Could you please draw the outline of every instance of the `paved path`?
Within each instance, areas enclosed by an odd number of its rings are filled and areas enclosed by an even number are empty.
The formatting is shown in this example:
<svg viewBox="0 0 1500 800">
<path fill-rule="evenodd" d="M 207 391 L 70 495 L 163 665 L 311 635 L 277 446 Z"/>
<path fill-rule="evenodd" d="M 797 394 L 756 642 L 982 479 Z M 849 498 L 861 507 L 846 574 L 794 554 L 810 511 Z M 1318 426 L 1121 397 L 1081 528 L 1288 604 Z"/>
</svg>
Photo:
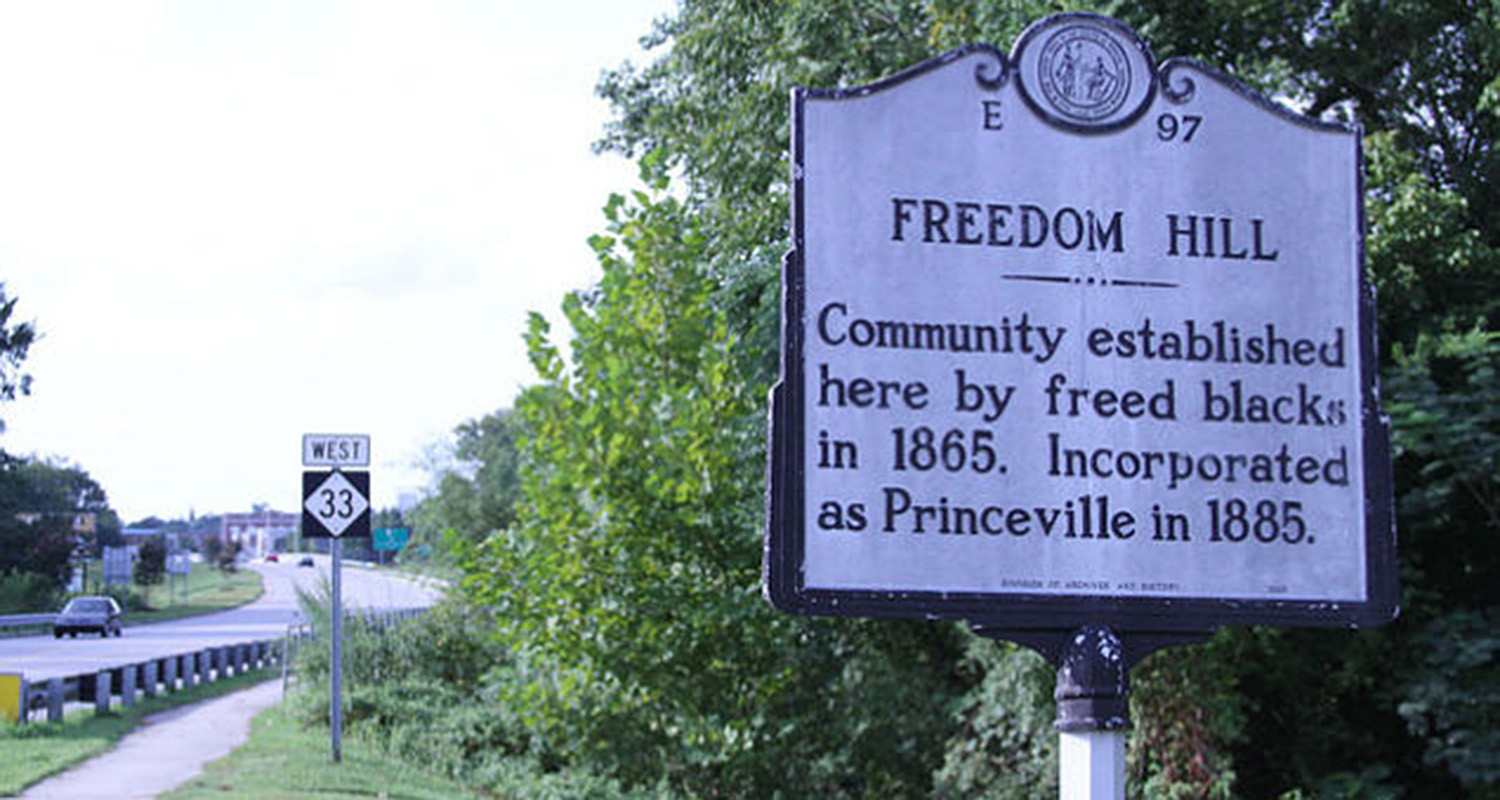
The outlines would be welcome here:
<svg viewBox="0 0 1500 800">
<path fill-rule="evenodd" d="M 176 788 L 202 772 L 203 766 L 232 752 L 248 738 L 251 720 L 258 712 L 281 701 L 281 683 L 278 678 L 232 694 L 147 717 L 140 728 L 123 738 L 116 748 L 27 789 L 19 797 L 58 800 L 128 800 L 149 799 Z"/>
</svg>

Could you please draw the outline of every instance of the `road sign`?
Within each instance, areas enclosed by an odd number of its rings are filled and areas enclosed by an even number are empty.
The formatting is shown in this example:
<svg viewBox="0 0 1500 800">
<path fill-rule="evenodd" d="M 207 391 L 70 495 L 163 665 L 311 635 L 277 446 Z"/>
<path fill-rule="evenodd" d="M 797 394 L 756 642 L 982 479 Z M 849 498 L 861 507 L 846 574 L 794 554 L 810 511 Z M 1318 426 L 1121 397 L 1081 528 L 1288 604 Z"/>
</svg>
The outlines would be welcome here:
<svg viewBox="0 0 1500 800">
<path fill-rule="evenodd" d="M 370 436 L 362 434 L 305 434 L 302 439 L 302 454 L 303 466 L 314 467 L 355 467 L 370 466 Z"/>
<path fill-rule="evenodd" d="M 133 561 L 130 547 L 125 546 L 106 546 L 102 548 L 103 580 L 106 585 L 127 585 L 131 583 Z"/>
<path fill-rule="evenodd" d="M 167 572 L 173 575 L 188 575 L 191 571 L 191 562 L 189 554 L 185 552 L 174 552 L 168 556 L 166 564 Z"/>
<path fill-rule="evenodd" d="M 371 535 L 368 471 L 307 471 L 303 473 L 303 503 L 302 530 L 304 536 L 321 537 L 344 537 L 348 536 L 367 537 Z"/>
<path fill-rule="evenodd" d="M 793 99 L 794 248 L 785 265 L 781 378 L 773 396 L 767 594 L 780 609 L 811 614 L 949 617 L 1014 628 L 1108 625 L 1121 630 L 1203 630 L 1219 624 L 1378 625 L 1394 617 L 1397 597 L 1388 425 L 1378 403 L 1373 293 L 1364 281 L 1359 130 L 1288 112 L 1211 67 L 1178 58 L 1156 64 L 1149 48 L 1121 23 L 1091 15 L 1064 13 L 1031 27 L 1010 53 L 974 44 L 864 88 L 796 90 Z"/>
<path fill-rule="evenodd" d="M 378 527 L 374 529 L 372 547 L 376 551 L 398 551 L 405 547 L 409 539 L 410 529 L 401 525 L 400 527 Z"/>
</svg>

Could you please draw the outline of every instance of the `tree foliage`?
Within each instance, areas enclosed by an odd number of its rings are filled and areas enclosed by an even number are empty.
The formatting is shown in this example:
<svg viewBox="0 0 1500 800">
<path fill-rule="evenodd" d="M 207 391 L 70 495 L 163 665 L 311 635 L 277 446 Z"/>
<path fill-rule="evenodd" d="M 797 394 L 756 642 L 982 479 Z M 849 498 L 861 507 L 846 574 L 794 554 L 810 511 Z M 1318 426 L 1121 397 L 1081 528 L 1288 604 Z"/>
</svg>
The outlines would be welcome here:
<svg viewBox="0 0 1500 800">
<path fill-rule="evenodd" d="M 479 542 L 493 532 L 510 529 L 516 518 L 516 510 L 521 491 L 517 445 L 511 411 L 499 410 L 479 419 L 466 421 L 455 428 L 452 456 L 457 463 L 442 469 L 437 476 L 434 490 L 412 512 L 417 538 L 431 545 L 440 543 L 442 534 L 450 531 L 470 542 Z"/>
<path fill-rule="evenodd" d="M 44 576 L 55 587 L 64 587 L 73 572 L 69 560 L 77 548 L 96 556 L 98 546 L 118 542 L 120 525 L 103 489 L 81 468 L 36 459 L 24 460 L 0 454 L 0 573 L 30 573 Z M 82 514 L 93 514 L 95 522 L 93 534 L 75 530 L 75 519 Z"/>
<path fill-rule="evenodd" d="M 35 324 L 27 322 L 13 322 L 18 298 L 6 296 L 4 284 L 0 282 L 0 402 L 8 402 L 20 395 L 30 394 L 31 376 L 22 371 L 21 367 L 37 337 Z M 0 424 L 1 432 L 4 424 Z"/>
<path fill-rule="evenodd" d="M 505 682 L 506 696 L 558 751 L 574 750 L 576 763 L 620 777 L 630 786 L 666 785 L 688 796 L 772 797 L 795 790 L 826 797 L 919 796 L 940 757 L 944 720 L 931 709 L 953 695 L 949 632 L 920 626 L 830 625 L 783 618 L 759 599 L 760 464 L 763 444 L 759 405 L 765 388 L 748 383 L 725 313 L 710 301 L 717 286 L 702 266 L 706 238 L 691 208 L 672 195 L 658 160 L 647 157 L 643 170 L 646 188 L 607 203 L 608 234 L 592 239 L 603 273 L 597 287 L 568 296 L 563 309 L 574 335 L 565 358 L 543 317 L 533 316 L 528 337 L 530 358 L 543 380 L 518 400 L 524 499 L 516 525 L 468 554 L 466 588 L 471 597 L 493 609 L 502 637 L 517 653 L 516 675 Z M 819 744 L 827 733 L 842 743 L 832 754 Z"/>
<path fill-rule="evenodd" d="M 164 538 L 158 535 L 149 537 L 141 545 L 133 567 L 133 579 L 136 584 L 148 587 L 163 583 L 166 575 L 167 546 Z"/>
<path fill-rule="evenodd" d="M 1124 19 L 1150 42 L 1157 57 L 1194 56 L 1311 115 L 1359 123 L 1365 131 L 1367 270 L 1378 291 L 1385 402 L 1393 422 L 1404 617 L 1390 628 L 1349 634 L 1260 628 L 1222 631 L 1204 646 L 1159 653 L 1135 672 L 1132 795 L 1149 798 L 1496 797 L 1497 572 L 1499 409 L 1494 322 L 1500 297 L 1500 213 L 1494 133 L 1500 122 L 1500 12 L 1489 0 L 1368 0 L 1043 2 L 685 0 L 646 37 L 657 58 L 606 72 L 598 89 L 616 113 L 598 148 L 641 159 L 643 187 L 606 205 L 607 234 L 592 239 L 603 277 L 563 302 L 573 339 L 561 348 L 543 317 L 533 316 L 526 345 L 541 382 L 524 393 L 514 409 L 459 428 L 460 456 L 473 467 L 440 487 L 432 516 L 482 544 L 464 547 L 467 596 L 490 610 L 512 661 L 489 677 L 494 692 L 534 730 L 549 769 L 578 763 L 631 787 L 657 787 L 690 796 L 1035 797 L 1056 779 L 1049 669 L 1032 655 L 937 624 L 809 620 L 779 616 L 758 598 L 765 390 L 777 367 L 778 259 L 787 246 L 788 88 L 861 85 L 973 40 L 1008 46 L 1026 25 L 1050 12 L 1085 7 Z M 505 499 L 518 455 L 520 502 Z"/>
<path fill-rule="evenodd" d="M 6 583 L 5 604 L 12 606 L 30 606 L 30 611 L 50 608 L 55 594 L 68 582 L 72 571 L 69 560 L 77 547 L 93 548 L 118 541 L 120 524 L 109 505 L 104 491 L 83 469 L 37 458 L 19 458 L 0 451 L 0 579 Z M 18 299 L 6 295 L 4 284 L 0 282 L 0 404 L 31 393 L 31 377 L 21 369 L 38 335 L 34 323 L 14 321 Z M 82 537 L 73 524 L 80 514 L 92 514 L 95 522 L 92 534 Z"/>
</svg>

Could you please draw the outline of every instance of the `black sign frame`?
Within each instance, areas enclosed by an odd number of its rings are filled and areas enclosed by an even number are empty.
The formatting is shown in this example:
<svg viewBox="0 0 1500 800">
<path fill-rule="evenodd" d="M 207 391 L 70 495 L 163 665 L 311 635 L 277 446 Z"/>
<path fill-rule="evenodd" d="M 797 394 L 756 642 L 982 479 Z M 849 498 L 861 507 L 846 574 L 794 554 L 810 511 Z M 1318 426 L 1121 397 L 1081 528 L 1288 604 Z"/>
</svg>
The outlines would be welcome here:
<svg viewBox="0 0 1500 800">
<path fill-rule="evenodd" d="M 372 536 L 372 512 L 373 506 L 370 502 L 370 473 L 366 470 L 345 470 L 331 469 L 306 471 L 302 472 L 302 487 L 301 528 L 303 538 L 325 538 L 329 539 L 368 538 Z M 366 506 L 339 535 L 328 530 L 319 519 L 306 509 L 306 503 L 328 479 L 336 473 L 340 474 L 361 494 Z"/>
<path fill-rule="evenodd" d="M 767 599 L 782 612 L 817 616 L 961 619 L 989 632 L 1070 630 L 1086 625 L 1110 627 L 1118 631 L 1203 632 L 1221 625 L 1261 624 L 1296 627 L 1373 627 L 1392 621 L 1400 611 L 1388 420 L 1379 410 L 1374 292 L 1361 274 L 1359 278 L 1358 337 L 1364 487 L 1366 600 L 1362 602 L 1148 597 L 1136 596 L 809 589 L 803 581 L 807 497 L 804 360 L 805 290 L 805 105 L 809 99 L 857 99 L 880 93 L 978 52 L 1000 65 L 986 75 L 976 71 L 975 79 L 999 85 L 1014 71 L 1016 61 L 990 45 L 978 44 L 955 50 L 869 86 L 832 90 L 797 88 L 792 93 L 792 248 L 785 258 L 782 276 L 781 376 L 770 392 L 767 506 L 763 591 Z M 1158 68 L 1142 42 L 1141 47 L 1163 94 L 1191 91 L 1191 80 L 1172 73 L 1187 66 L 1296 124 L 1315 128 L 1338 127 L 1291 113 L 1212 67 L 1186 59 L 1169 59 Z M 1359 202 L 1358 261 L 1364 263 L 1362 195 Z"/>
</svg>

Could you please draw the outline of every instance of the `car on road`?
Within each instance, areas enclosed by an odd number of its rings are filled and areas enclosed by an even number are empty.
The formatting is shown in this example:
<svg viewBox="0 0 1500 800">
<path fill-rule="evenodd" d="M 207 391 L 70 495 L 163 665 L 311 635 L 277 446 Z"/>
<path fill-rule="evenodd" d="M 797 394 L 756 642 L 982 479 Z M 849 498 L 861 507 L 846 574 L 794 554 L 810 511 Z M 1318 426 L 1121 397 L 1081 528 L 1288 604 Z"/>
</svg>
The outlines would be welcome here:
<svg viewBox="0 0 1500 800">
<path fill-rule="evenodd" d="M 268 563 L 279 563 L 279 555 L 276 553 L 270 553 L 265 556 L 264 560 Z"/>
<path fill-rule="evenodd" d="M 311 556 L 303 556 L 298 562 L 298 567 L 315 567 L 315 562 Z"/>
<path fill-rule="evenodd" d="M 61 638 L 65 633 L 74 636 L 82 632 L 96 632 L 106 637 L 112 634 L 117 637 L 122 635 L 122 610 L 115 600 L 108 596 L 82 596 L 71 599 L 58 614 L 53 623 L 54 638 Z"/>
</svg>

